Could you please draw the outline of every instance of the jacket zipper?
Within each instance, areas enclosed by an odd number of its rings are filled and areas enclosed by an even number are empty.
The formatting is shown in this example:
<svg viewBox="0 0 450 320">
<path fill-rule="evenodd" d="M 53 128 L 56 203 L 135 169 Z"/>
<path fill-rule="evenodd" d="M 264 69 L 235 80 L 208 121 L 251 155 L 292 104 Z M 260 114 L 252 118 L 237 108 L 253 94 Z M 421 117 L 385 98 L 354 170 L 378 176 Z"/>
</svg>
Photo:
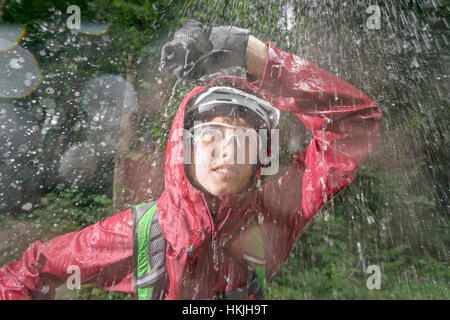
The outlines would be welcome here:
<svg viewBox="0 0 450 320">
<path fill-rule="evenodd" d="M 211 245 L 213 249 L 213 255 L 214 269 L 216 269 L 218 264 L 217 249 L 217 241 L 216 236 L 217 238 L 217 231 L 216 233 L 214 222 L 210 211 L 209 210 L 204 194 L 202 194 L 202 199 L 205 206 L 208 214 L 208 218 L 210 222 L 211 227 L 211 231 L 212 243 Z"/>
<path fill-rule="evenodd" d="M 192 255 L 194 250 L 194 247 L 197 242 L 199 238 L 202 234 L 202 231 L 199 229 L 197 232 L 197 233 L 196 237 L 195 237 L 193 242 L 187 250 L 188 255 Z"/>
</svg>

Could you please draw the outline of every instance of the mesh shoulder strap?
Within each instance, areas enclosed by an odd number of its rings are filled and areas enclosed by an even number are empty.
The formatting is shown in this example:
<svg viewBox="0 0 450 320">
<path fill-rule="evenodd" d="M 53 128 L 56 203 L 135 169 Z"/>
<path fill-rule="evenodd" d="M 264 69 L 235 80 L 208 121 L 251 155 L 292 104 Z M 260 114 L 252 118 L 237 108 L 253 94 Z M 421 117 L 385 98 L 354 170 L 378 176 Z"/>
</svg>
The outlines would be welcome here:
<svg viewBox="0 0 450 320">
<path fill-rule="evenodd" d="M 134 284 L 135 294 L 138 300 L 158 299 L 162 299 L 164 294 L 167 274 L 165 259 L 166 243 L 159 222 L 156 209 L 157 201 L 140 204 L 132 209 L 133 220 L 134 264 Z"/>
</svg>

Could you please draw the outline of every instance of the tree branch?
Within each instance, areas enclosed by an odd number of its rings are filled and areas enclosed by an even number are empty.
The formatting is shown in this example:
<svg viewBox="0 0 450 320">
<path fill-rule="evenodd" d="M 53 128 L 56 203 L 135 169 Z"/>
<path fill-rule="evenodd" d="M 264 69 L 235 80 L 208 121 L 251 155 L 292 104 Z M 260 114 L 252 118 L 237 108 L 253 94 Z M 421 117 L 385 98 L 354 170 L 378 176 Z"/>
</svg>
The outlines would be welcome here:
<svg viewBox="0 0 450 320">
<path fill-rule="evenodd" d="M 1 22 L 4 11 L 5 8 L 8 0 L 0 0 L 0 20 Z"/>
</svg>

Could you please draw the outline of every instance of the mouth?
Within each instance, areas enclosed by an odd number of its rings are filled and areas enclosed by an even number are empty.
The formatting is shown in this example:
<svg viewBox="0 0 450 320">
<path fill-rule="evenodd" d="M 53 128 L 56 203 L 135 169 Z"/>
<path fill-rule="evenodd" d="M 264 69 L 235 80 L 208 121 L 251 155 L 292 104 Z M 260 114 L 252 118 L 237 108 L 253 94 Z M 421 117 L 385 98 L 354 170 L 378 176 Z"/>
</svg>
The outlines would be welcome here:
<svg viewBox="0 0 450 320">
<path fill-rule="evenodd" d="M 220 164 L 222 165 L 217 165 L 212 168 L 212 171 L 217 174 L 220 175 L 224 176 L 233 177 L 239 176 L 239 171 L 235 166 L 228 164 Z"/>
</svg>

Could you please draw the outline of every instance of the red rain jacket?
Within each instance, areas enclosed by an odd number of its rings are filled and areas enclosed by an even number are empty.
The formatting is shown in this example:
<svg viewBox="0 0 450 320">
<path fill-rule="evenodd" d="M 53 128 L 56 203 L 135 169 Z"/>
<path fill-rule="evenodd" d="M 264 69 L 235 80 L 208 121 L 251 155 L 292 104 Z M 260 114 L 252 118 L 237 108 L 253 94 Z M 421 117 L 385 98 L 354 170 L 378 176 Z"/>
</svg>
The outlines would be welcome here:
<svg viewBox="0 0 450 320">
<path fill-rule="evenodd" d="M 256 218 L 263 236 L 266 255 L 266 273 L 268 280 L 285 263 L 296 240 L 326 203 L 354 180 L 359 167 L 373 145 L 382 117 L 378 106 L 363 93 L 351 85 L 302 58 L 283 51 L 270 44 L 263 78 L 254 82 L 236 77 L 221 77 L 204 87 L 197 87 L 184 99 L 174 120 L 166 153 L 165 174 L 165 189 L 158 202 L 159 220 L 168 245 L 166 255 L 169 283 L 165 299 L 200 299 L 230 291 L 246 284 L 247 275 L 242 265 L 242 255 L 248 242 L 246 231 Z M 281 110 L 294 112 L 312 133 L 313 137 L 308 147 L 297 155 L 284 175 L 262 186 L 257 184 L 244 194 L 220 194 L 217 215 L 212 218 L 203 194 L 191 185 L 184 172 L 182 130 L 186 104 L 210 85 L 226 85 L 238 88 L 265 99 Z M 24 299 L 52 297 L 55 286 L 64 284 L 73 271 L 68 273 L 68 266 L 75 265 L 81 269 L 81 284 L 94 284 L 110 290 L 133 293 L 133 258 L 132 221 L 129 209 L 77 232 L 68 233 L 44 243 L 37 241 L 30 246 L 19 261 L 7 264 L 0 269 L 0 299 Z M 218 268 L 213 268 L 213 242 L 217 243 Z M 194 245 L 193 253 L 189 255 L 187 249 Z"/>
</svg>

